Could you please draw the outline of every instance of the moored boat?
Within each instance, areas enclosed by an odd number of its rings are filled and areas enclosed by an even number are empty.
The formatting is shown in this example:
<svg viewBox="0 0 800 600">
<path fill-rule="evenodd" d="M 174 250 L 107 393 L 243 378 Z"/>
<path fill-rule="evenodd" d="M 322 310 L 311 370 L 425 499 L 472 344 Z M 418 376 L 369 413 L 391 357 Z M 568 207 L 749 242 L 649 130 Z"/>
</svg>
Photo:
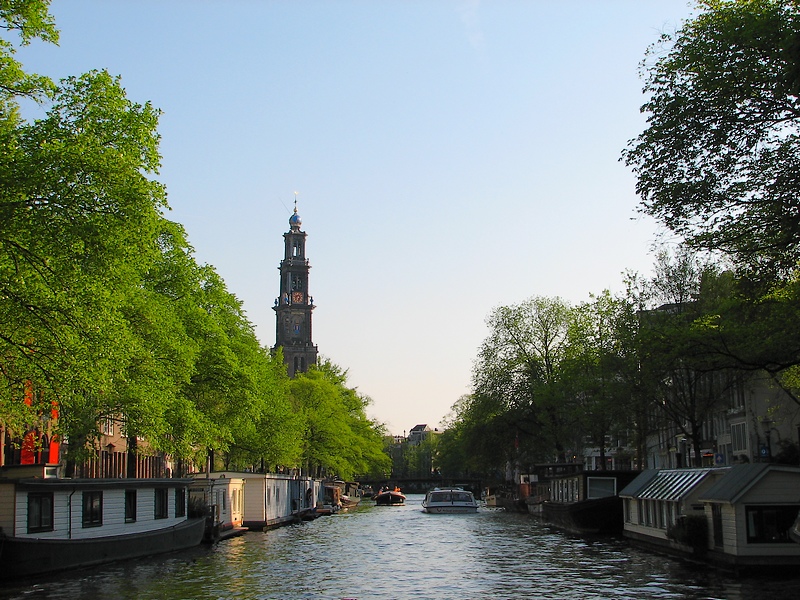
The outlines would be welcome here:
<svg viewBox="0 0 800 600">
<path fill-rule="evenodd" d="M 341 495 L 341 505 L 343 509 L 354 508 L 358 506 L 360 502 L 361 498 L 356 496 Z"/>
<path fill-rule="evenodd" d="M 427 493 L 425 498 L 422 502 L 423 510 L 429 513 L 473 513 L 477 512 L 478 504 L 472 493 L 461 488 L 435 488 Z"/>
<path fill-rule="evenodd" d="M 406 497 L 397 486 L 391 490 L 387 488 L 382 489 L 379 493 L 373 496 L 377 506 L 378 505 L 386 506 L 391 505 L 400 505 L 404 504 Z"/>
<path fill-rule="evenodd" d="M 317 515 L 332 515 L 339 511 L 342 507 L 341 495 L 342 496 L 340 488 L 334 485 L 324 485 L 324 501 L 317 504 L 316 511 Z"/>
<path fill-rule="evenodd" d="M 187 489 L 193 480 L 185 479 L 24 479 L 0 481 L 0 507 L 11 507 L 11 511 L 0 510 L 0 580 L 16 578 L 146 556 L 194 547 L 200 544 L 205 528 L 205 518 L 190 518 L 187 508 Z"/>
</svg>

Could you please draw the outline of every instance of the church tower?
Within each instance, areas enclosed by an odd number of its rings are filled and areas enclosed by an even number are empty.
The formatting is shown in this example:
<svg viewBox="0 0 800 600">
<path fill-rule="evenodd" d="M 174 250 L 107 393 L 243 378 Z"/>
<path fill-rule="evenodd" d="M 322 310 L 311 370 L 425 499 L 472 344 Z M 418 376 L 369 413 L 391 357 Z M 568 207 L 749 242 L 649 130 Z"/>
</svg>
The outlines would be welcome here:
<svg viewBox="0 0 800 600">
<path fill-rule="evenodd" d="M 285 242 L 285 255 L 279 266 L 280 276 L 280 293 L 273 306 L 276 313 L 276 343 L 273 351 L 282 346 L 289 376 L 293 378 L 297 372 L 306 372 L 310 365 L 316 364 L 318 350 L 312 341 L 312 312 L 315 307 L 308 287 L 310 266 L 305 251 L 306 233 L 300 230 L 302 222 L 297 210 L 296 199 L 294 211 L 289 220 L 290 230 L 283 234 Z"/>
</svg>

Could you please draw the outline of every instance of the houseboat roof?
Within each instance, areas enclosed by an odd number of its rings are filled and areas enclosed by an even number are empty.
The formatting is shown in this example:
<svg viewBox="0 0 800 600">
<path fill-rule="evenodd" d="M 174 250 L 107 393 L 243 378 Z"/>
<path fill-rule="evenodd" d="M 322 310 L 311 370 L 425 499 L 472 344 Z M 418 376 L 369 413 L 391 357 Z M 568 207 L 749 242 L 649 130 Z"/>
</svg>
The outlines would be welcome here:
<svg viewBox="0 0 800 600">
<path fill-rule="evenodd" d="M 26 478 L 13 480 L 0 480 L 0 484 L 13 484 L 17 487 L 24 489 L 50 490 L 59 489 L 80 489 L 84 490 L 97 488 L 106 489 L 129 488 L 150 488 L 157 487 L 162 488 L 187 487 L 195 480 L 188 478 L 99 478 L 95 479 L 83 478 L 44 478 Z"/>
<path fill-rule="evenodd" d="M 735 503 L 770 471 L 780 471 L 800 474 L 800 469 L 794 466 L 765 463 L 751 463 L 732 466 L 727 473 L 703 494 L 700 500 L 705 501 Z"/>
<path fill-rule="evenodd" d="M 691 469 L 677 469 L 661 470 L 649 469 L 644 471 L 638 476 L 620 492 L 618 496 L 644 499 L 676 501 L 680 499 L 693 488 L 714 469 L 708 468 L 695 468 Z"/>
</svg>

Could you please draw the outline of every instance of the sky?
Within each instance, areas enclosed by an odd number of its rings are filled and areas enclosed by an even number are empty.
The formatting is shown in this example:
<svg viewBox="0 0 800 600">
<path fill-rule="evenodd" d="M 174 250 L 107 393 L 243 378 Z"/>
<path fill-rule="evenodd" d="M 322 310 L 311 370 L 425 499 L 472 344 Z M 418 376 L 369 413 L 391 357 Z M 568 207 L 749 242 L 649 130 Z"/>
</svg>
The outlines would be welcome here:
<svg viewBox="0 0 800 600">
<path fill-rule="evenodd" d="M 130 99 L 162 109 L 160 124 L 162 167 L 157 177 L 167 188 L 171 219 L 185 226 L 198 262 L 213 265 L 242 304 L 263 346 L 275 345 L 274 301 L 279 291 L 278 267 L 295 198 L 307 237 L 306 253 L 312 267 L 308 287 L 314 298 L 313 340 L 322 356 L 348 371 L 348 384 L 373 400 L 367 413 L 398 435 L 421 423 L 440 428 L 455 402 L 470 391 L 473 363 L 488 332 L 485 320 L 496 307 L 520 303 L 533 296 L 560 297 L 576 305 L 605 290 L 621 291 L 623 272 L 651 273 L 659 225 L 637 211 L 634 176 L 619 159 L 627 143 L 645 128 L 640 66 L 648 46 L 693 14 L 688 0 L 371 0 L 105 0 L 53 0 L 51 10 L 61 35 L 58 47 L 36 42 L 17 53 L 27 70 L 59 79 L 100 68 L 120 77 Z"/>
</svg>

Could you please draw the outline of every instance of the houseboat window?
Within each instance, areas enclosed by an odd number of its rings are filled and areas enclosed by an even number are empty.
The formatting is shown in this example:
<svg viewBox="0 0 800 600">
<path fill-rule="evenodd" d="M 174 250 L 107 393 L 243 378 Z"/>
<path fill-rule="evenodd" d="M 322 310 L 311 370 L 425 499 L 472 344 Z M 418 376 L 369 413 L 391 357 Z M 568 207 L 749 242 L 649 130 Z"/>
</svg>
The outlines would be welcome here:
<svg viewBox="0 0 800 600">
<path fill-rule="evenodd" d="M 186 516 L 186 491 L 183 487 L 175 490 L 175 517 L 182 517 Z"/>
<path fill-rule="evenodd" d="M 168 489 L 155 489 L 155 502 L 154 519 L 161 519 L 168 518 Z"/>
<path fill-rule="evenodd" d="M 28 523 L 27 527 L 28 533 L 40 532 L 53 530 L 53 492 L 34 492 L 28 494 Z"/>
<path fill-rule="evenodd" d="M 626 498 L 625 500 L 624 498 L 624 508 L 625 522 L 631 523 L 631 500 Z"/>
<path fill-rule="evenodd" d="M 800 505 L 790 505 L 786 506 L 746 506 L 747 538 L 747 543 L 791 543 L 788 532 L 797 517 Z"/>
<path fill-rule="evenodd" d="M 103 498 L 103 491 L 90 491 L 82 493 L 82 525 L 84 528 L 89 527 L 95 527 L 102 526 L 103 522 L 102 518 Z"/>
<path fill-rule="evenodd" d="M 587 477 L 587 499 L 602 498 L 616 495 L 616 478 L 596 477 Z"/>
<path fill-rule="evenodd" d="M 127 523 L 136 521 L 137 513 L 137 490 L 133 489 L 134 490 L 125 490 L 125 522 Z"/>
<path fill-rule="evenodd" d="M 637 499 L 637 503 L 638 521 L 640 525 L 644 525 L 645 522 L 644 517 L 644 501 L 641 499 Z"/>
<path fill-rule="evenodd" d="M 670 522 L 669 518 L 670 504 L 669 502 L 659 501 L 660 507 L 661 508 L 660 513 L 661 520 L 660 525 L 661 529 L 665 529 L 669 526 Z"/>
</svg>

